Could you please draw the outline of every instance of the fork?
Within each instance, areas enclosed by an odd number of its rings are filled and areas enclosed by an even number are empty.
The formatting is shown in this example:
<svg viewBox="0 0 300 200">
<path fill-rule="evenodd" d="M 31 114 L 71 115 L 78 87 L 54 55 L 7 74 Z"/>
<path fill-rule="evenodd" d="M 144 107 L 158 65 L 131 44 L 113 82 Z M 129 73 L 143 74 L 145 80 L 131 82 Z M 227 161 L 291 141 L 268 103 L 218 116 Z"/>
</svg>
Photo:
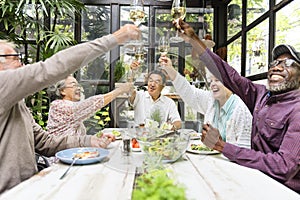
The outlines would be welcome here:
<svg viewBox="0 0 300 200">
<path fill-rule="evenodd" d="M 63 179 L 66 175 L 70 169 L 79 158 L 80 160 L 80 157 L 75 157 L 77 158 L 73 157 L 72 158 L 73 160 L 71 164 L 60 178 L 61 179 Z"/>
</svg>

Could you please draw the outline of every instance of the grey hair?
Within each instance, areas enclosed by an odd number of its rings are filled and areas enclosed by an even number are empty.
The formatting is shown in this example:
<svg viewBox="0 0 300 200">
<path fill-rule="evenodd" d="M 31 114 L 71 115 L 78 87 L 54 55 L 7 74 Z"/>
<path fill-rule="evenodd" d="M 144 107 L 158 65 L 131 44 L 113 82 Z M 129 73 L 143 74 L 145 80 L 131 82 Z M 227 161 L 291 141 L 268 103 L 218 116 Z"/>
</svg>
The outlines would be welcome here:
<svg viewBox="0 0 300 200">
<path fill-rule="evenodd" d="M 148 79 L 152 74 L 156 74 L 161 76 L 162 78 L 162 84 L 165 85 L 166 81 L 166 75 L 161 71 L 163 70 L 155 70 L 151 72 L 150 72 L 148 76 Z"/>
<path fill-rule="evenodd" d="M 50 99 L 50 101 L 54 101 L 56 99 L 63 99 L 64 96 L 61 94 L 61 90 L 64 89 L 65 85 L 65 83 L 66 79 L 62 79 L 64 80 L 59 81 L 55 84 L 49 87 L 48 86 L 47 93 Z"/>
<path fill-rule="evenodd" d="M 5 54 L 5 48 L 10 47 L 14 49 L 16 48 L 15 44 L 11 42 L 10 42 L 7 40 L 0 40 L 0 54 Z M 0 62 L 3 63 L 4 63 L 6 58 L 4 57 L 0 57 Z"/>
</svg>

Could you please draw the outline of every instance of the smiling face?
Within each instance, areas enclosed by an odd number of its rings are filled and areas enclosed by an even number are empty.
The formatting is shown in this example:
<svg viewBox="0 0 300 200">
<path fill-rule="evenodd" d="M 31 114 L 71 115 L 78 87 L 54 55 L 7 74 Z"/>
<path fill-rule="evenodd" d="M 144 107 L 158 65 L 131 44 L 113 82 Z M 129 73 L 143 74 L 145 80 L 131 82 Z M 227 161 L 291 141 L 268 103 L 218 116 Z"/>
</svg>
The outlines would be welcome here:
<svg viewBox="0 0 300 200">
<path fill-rule="evenodd" d="M 164 87 L 162 77 L 158 74 L 151 74 L 148 79 L 148 91 L 150 95 L 153 99 L 154 100 L 155 100 L 160 97 L 161 91 L 162 91 Z"/>
<path fill-rule="evenodd" d="M 289 91 L 296 89 L 298 89 L 300 85 L 300 65 L 296 63 L 292 63 L 289 67 L 288 65 L 291 63 L 286 62 L 286 59 L 293 59 L 293 57 L 289 54 L 281 54 L 276 60 L 280 62 L 276 65 L 274 66 L 270 66 L 269 70 L 268 71 L 268 86 L 270 91 L 276 93 L 281 93 Z"/>
<path fill-rule="evenodd" d="M 64 100 L 76 101 L 80 101 L 81 93 L 81 87 L 78 83 L 76 79 L 72 76 L 68 76 L 65 80 L 65 86 L 61 89 L 61 93 L 63 97 Z"/>
<path fill-rule="evenodd" d="M 232 93 L 229 89 L 224 86 L 221 81 L 219 81 L 216 77 L 209 73 L 208 74 L 207 79 L 209 83 L 210 88 L 213 94 L 213 96 L 215 99 L 219 101 L 219 103 L 221 106 L 225 104 L 225 103 Z"/>
</svg>

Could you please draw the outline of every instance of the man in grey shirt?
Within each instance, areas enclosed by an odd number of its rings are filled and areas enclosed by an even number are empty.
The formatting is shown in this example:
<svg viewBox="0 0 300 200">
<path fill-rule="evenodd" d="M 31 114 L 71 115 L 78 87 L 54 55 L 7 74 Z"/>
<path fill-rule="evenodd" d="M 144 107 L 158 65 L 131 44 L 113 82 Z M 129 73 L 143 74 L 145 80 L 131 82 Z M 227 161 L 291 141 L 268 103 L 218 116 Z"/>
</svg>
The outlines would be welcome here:
<svg viewBox="0 0 300 200">
<path fill-rule="evenodd" d="M 29 178 L 37 172 L 37 168 L 35 158 L 35 152 L 48 156 L 53 156 L 56 152 L 66 148 L 87 146 L 100 147 L 106 147 L 114 138 L 113 136 L 106 140 L 89 135 L 85 136 L 66 136 L 58 137 L 50 135 L 41 128 L 34 120 L 29 110 L 24 103 L 23 98 L 63 79 L 68 75 L 74 72 L 107 51 L 131 39 L 138 39 L 140 32 L 138 28 L 134 25 L 127 24 L 112 34 L 96 39 L 92 41 L 77 45 L 57 53 L 45 61 L 23 66 L 18 57 L 18 55 L 11 44 L 4 41 L 0 41 L 0 120 L 0 194 L 8 189 Z M 115 96 L 119 95 L 116 92 Z"/>
</svg>

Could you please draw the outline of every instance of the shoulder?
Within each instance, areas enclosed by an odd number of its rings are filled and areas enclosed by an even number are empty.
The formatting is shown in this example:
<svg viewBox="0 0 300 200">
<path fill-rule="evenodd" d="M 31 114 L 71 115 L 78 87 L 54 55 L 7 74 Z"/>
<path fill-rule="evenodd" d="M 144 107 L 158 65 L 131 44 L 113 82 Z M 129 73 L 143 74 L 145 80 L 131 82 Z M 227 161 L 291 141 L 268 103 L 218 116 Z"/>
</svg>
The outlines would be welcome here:
<svg viewBox="0 0 300 200">
<path fill-rule="evenodd" d="M 50 108 L 55 109 L 70 107 L 74 104 L 72 103 L 74 102 L 67 100 L 57 99 L 59 100 L 54 100 L 52 103 L 51 101 Z"/>
</svg>

